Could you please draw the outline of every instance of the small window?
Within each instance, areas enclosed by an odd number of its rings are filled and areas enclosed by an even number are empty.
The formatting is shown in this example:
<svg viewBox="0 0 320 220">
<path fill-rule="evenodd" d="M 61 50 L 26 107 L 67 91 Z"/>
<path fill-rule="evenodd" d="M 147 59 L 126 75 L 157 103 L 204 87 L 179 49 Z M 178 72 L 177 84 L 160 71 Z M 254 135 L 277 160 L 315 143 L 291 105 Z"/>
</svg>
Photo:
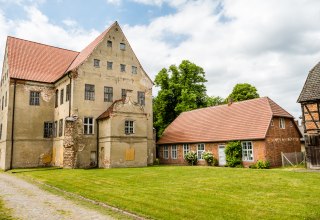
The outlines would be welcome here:
<svg viewBox="0 0 320 220">
<path fill-rule="evenodd" d="M 125 50 L 126 48 L 126 44 L 124 43 L 120 43 L 120 50 Z"/>
<path fill-rule="evenodd" d="M 94 101 L 95 93 L 95 87 L 94 85 L 86 84 L 85 85 L 85 100 L 90 100 Z"/>
<path fill-rule="evenodd" d="M 108 40 L 107 43 L 107 47 L 112 47 L 112 41 Z"/>
<path fill-rule="evenodd" d="M 188 144 L 183 144 L 183 156 L 185 157 L 186 154 L 189 153 L 190 149 Z"/>
<path fill-rule="evenodd" d="M 66 102 L 70 100 L 71 90 L 71 86 L 69 83 L 66 87 Z"/>
<path fill-rule="evenodd" d="M 169 155 L 168 146 L 164 146 L 163 149 L 163 158 L 165 159 L 169 159 Z"/>
<path fill-rule="evenodd" d="M 138 91 L 138 96 L 137 100 L 138 98 L 138 103 L 141 105 L 145 105 L 145 93 L 143 92 Z"/>
<path fill-rule="evenodd" d="M 280 129 L 285 129 L 285 119 L 283 118 L 279 118 L 279 125 Z"/>
<path fill-rule="evenodd" d="M 4 108 L 4 95 L 2 98 L 2 111 Z"/>
<path fill-rule="evenodd" d="M 120 64 L 120 70 L 121 72 L 125 72 L 126 70 L 126 65 L 124 64 Z"/>
<path fill-rule="evenodd" d="M 30 91 L 30 97 L 29 104 L 32 105 L 40 105 L 40 92 L 32 91 Z"/>
<path fill-rule="evenodd" d="M 6 90 L 5 97 L 5 108 L 7 105 L 7 92 Z"/>
<path fill-rule="evenodd" d="M 113 88 L 111 87 L 106 87 L 105 85 L 104 90 L 104 102 L 112 102 L 113 100 Z"/>
<path fill-rule="evenodd" d="M 177 159 L 177 145 L 172 145 L 171 148 L 171 158 L 173 159 Z"/>
<path fill-rule="evenodd" d="M 132 66 L 132 74 L 137 74 L 137 67 L 136 66 Z"/>
<path fill-rule="evenodd" d="M 2 138 L 2 124 L 0 124 L 0 141 Z M 1 156 L 1 155 L 0 154 L 0 156 Z"/>
<path fill-rule="evenodd" d="M 64 97 L 64 89 L 61 89 L 60 94 L 60 105 L 64 104 L 63 103 Z"/>
<path fill-rule="evenodd" d="M 113 64 L 113 62 L 111 62 L 107 61 L 107 68 L 108 70 L 112 70 Z"/>
<path fill-rule="evenodd" d="M 94 67 L 100 67 L 100 60 L 98 59 L 94 59 Z"/>
<path fill-rule="evenodd" d="M 51 122 L 44 122 L 44 138 L 50 138 L 52 137 L 53 123 Z"/>
<path fill-rule="evenodd" d="M 134 132 L 134 122 L 132 121 L 125 121 L 125 134 L 133 134 Z"/>
<path fill-rule="evenodd" d="M 60 119 L 59 122 L 59 137 L 61 137 L 63 133 L 63 119 Z"/>
<path fill-rule="evenodd" d="M 53 125 L 53 137 L 57 137 L 57 135 L 58 123 L 56 120 Z"/>
<path fill-rule="evenodd" d="M 197 149 L 197 154 L 198 160 L 202 160 L 203 158 L 203 154 L 205 150 L 205 144 L 198 144 Z"/>
<path fill-rule="evenodd" d="M 253 158 L 253 149 L 252 142 L 250 141 L 245 141 L 241 143 L 242 145 L 242 160 L 245 161 L 251 161 L 255 160 Z"/>
<path fill-rule="evenodd" d="M 59 91 L 58 88 L 55 92 L 55 106 L 57 109 L 58 105 L 58 97 Z"/>
<path fill-rule="evenodd" d="M 90 166 L 95 166 L 96 164 L 97 159 L 97 155 L 96 151 L 91 151 L 90 156 Z"/>
<path fill-rule="evenodd" d="M 274 122 L 272 118 L 270 125 L 273 126 L 274 126 Z"/>
<path fill-rule="evenodd" d="M 84 120 L 84 134 L 93 134 L 93 118 L 91 117 L 85 117 Z"/>
<path fill-rule="evenodd" d="M 127 91 L 126 89 L 122 89 L 121 92 L 121 97 L 124 101 L 126 99 Z"/>
</svg>

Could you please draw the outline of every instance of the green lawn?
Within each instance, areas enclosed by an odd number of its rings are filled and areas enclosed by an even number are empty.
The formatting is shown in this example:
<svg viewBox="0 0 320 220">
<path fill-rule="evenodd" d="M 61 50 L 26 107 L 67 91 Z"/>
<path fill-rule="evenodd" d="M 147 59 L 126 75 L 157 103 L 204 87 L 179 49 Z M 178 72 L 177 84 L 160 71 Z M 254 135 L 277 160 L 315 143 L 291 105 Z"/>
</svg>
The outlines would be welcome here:
<svg viewBox="0 0 320 220">
<path fill-rule="evenodd" d="M 159 219 L 320 219 L 320 172 L 295 172 L 281 169 L 265 170 L 240 169 L 207 167 L 160 166 L 158 167 L 133 168 L 74 170 L 69 169 L 43 170 L 36 169 L 29 172 L 19 172 L 14 175 L 30 177 L 65 190 L 127 210 L 143 216 Z"/>
<path fill-rule="evenodd" d="M 0 196 L 0 220 L 12 220 L 10 219 L 14 220 L 13 219 L 11 216 L 11 210 L 5 207 L 3 202 Z"/>
</svg>

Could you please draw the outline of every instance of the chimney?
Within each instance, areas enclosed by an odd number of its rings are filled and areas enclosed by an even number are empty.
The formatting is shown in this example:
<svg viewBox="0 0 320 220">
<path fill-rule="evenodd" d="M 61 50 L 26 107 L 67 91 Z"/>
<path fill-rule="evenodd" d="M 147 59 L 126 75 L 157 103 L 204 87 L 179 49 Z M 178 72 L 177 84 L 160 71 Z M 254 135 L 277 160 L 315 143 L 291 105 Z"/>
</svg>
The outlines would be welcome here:
<svg viewBox="0 0 320 220">
<path fill-rule="evenodd" d="M 233 100 L 230 96 L 228 99 L 228 106 L 231 106 L 233 102 Z"/>
</svg>

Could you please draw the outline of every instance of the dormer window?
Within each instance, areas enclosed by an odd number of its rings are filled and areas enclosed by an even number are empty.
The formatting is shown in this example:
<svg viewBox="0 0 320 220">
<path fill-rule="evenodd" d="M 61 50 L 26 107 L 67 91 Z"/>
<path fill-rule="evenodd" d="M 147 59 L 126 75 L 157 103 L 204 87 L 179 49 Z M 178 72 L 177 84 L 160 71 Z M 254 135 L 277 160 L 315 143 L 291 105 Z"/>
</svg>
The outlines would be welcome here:
<svg viewBox="0 0 320 220">
<path fill-rule="evenodd" d="M 125 50 L 126 48 L 126 47 L 125 43 L 120 43 L 120 50 Z"/>
<path fill-rule="evenodd" d="M 100 67 L 100 60 L 98 59 L 94 59 L 94 67 Z"/>
<path fill-rule="evenodd" d="M 112 41 L 108 40 L 107 43 L 107 47 L 112 47 Z"/>
</svg>

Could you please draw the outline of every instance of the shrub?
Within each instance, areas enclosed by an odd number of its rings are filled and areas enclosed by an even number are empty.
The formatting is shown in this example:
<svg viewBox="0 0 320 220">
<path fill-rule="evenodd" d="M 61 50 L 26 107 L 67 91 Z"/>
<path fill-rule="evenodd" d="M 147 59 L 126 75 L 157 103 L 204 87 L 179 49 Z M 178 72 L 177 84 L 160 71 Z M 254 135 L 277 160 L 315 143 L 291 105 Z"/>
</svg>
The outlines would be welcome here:
<svg viewBox="0 0 320 220">
<path fill-rule="evenodd" d="M 198 161 L 197 154 L 196 152 L 189 151 L 191 152 L 189 152 L 185 154 L 185 158 L 184 158 L 188 163 L 188 164 L 192 166 L 197 164 Z"/>
<path fill-rule="evenodd" d="M 256 168 L 259 169 L 269 169 L 270 167 L 270 163 L 271 162 L 267 161 L 258 160 L 255 165 Z"/>
<path fill-rule="evenodd" d="M 160 163 L 160 162 L 159 158 L 156 158 L 153 164 L 154 165 L 159 165 Z"/>
<path fill-rule="evenodd" d="M 218 165 L 218 161 L 213 155 L 211 152 L 204 152 L 203 155 L 203 159 L 205 159 L 208 165 L 211 166 L 213 165 L 216 166 Z"/>
<path fill-rule="evenodd" d="M 225 152 L 226 156 L 226 158 L 227 166 L 232 167 L 237 167 L 237 166 L 242 164 L 242 149 L 240 141 L 232 141 L 234 142 L 229 142 L 226 146 Z"/>
</svg>

